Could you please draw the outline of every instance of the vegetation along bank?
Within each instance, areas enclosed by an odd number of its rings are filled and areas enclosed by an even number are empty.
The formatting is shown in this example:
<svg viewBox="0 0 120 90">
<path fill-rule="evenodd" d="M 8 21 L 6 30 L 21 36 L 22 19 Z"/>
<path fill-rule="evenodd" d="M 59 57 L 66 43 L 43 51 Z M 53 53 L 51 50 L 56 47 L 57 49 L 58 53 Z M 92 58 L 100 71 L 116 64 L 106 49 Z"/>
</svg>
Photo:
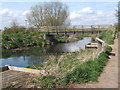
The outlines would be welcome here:
<svg viewBox="0 0 120 90">
<path fill-rule="evenodd" d="M 51 59 L 44 63 L 39 65 L 31 66 L 27 66 L 27 68 L 37 69 L 44 70 L 45 70 L 50 73 L 46 76 L 42 76 L 35 78 L 29 82 L 33 83 L 37 83 L 35 84 L 38 85 L 42 88 L 64 87 L 69 84 L 72 83 L 85 83 L 91 81 L 93 82 L 98 80 L 98 78 L 100 75 L 109 58 L 109 54 L 112 50 L 112 48 L 108 46 L 105 46 L 103 52 L 99 53 L 96 54 L 96 50 L 91 49 L 83 50 L 79 51 L 81 52 L 76 52 L 65 54 L 59 57 L 52 57 L 51 55 Z M 87 59 L 86 57 L 87 55 Z"/>
<path fill-rule="evenodd" d="M 25 47 L 36 46 L 42 46 L 50 44 L 49 40 L 45 40 L 44 37 L 45 32 L 42 32 L 32 29 L 27 30 L 26 32 L 24 27 L 17 27 L 16 29 L 12 28 L 7 29 L 2 32 L 2 49 L 12 49 Z"/>
</svg>

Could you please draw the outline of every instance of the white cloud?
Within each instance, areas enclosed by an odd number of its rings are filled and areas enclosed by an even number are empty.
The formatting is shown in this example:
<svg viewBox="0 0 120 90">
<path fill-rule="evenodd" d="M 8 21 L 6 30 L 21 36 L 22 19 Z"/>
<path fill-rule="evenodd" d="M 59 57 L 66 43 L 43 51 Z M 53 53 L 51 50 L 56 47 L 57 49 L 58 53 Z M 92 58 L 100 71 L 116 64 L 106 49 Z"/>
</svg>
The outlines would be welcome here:
<svg viewBox="0 0 120 90">
<path fill-rule="evenodd" d="M 85 7 L 87 8 L 83 8 L 83 9 L 78 12 L 80 13 L 93 13 L 94 12 L 92 8 L 90 7 Z"/>
<path fill-rule="evenodd" d="M 2 19 L 1 18 L 2 24 L 0 27 L 0 29 L 4 29 L 2 28 L 11 26 L 11 22 L 15 19 L 18 21 L 19 25 L 24 25 L 25 16 L 20 13 L 24 13 L 21 11 L 15 11 L 5 8 L 4 9 L 0 9 L 0 16 Z"/>
<path fill-rule="evenodd" d="M 69 18 L 72 19 L 79 17 L 81 17 L 81 14 L 76 12 L 71 12 Z"/>
<path fill-rule="evenodd" d="M 86 14 L 93 14 L 94 12 L 92 8 L 88 7 L 87 7 L 85 8 L 84 8 L 78 11 L 75 11 L 71 12 L 69 18 L 74 19 L 79 17 L 79 18 L 85 15 Z"/>
<path fill-rule="evenodd" d="M 25 10 L 27 11 L 24 11 L 22 15 L 25 16 L 30 13 L 30 10 Z"/>
<path fill-rule="evenodd" d="M 6 9 L 1 9 L 0 12 L 0 16 L 12 16 L 14 14 L 12 10 Z"/>
<path fill-rule="evenodd" d="M 71 12 L 69 17 L 71 20 L 71 24 L 76 25 L 85 25 L 100 24 L 114 24 L 116 21 L 115 12 L 113 11 L 109 11 L 99 10 L 95 10 L 89 7 L 85 7 L 87 8 L 84 8 L 78 11 L 75 11 Z"/>
<path fill-rule="evenodd" d="M 72 25 L 87 25 L 102 24 L 115 24 L 113 23 L 117 22 L 116 16 L 115 15 L 115 11 L 108 11 L 100 10 L 96 10 L 90 7 L 86 7 L 84 8 L 83 8 L 77 11 L 70 12 L 70 16 L 69 17 Z M 2 16 L 2 25 L 3 23 L 2 27 L 0 27 L 0 29 L 2 28 L 3 29 L 4 27 L 8 27 L 10 26 L 10 22 L 14 19 L 17 19 L 20 26 L 21 25 L 25 25 L 26 14 L 29 14 L 30 12 L 30 10 L 20 11 L 15 11 L 8 9 L 0 9 L 0 16 Z"/>
</svg>

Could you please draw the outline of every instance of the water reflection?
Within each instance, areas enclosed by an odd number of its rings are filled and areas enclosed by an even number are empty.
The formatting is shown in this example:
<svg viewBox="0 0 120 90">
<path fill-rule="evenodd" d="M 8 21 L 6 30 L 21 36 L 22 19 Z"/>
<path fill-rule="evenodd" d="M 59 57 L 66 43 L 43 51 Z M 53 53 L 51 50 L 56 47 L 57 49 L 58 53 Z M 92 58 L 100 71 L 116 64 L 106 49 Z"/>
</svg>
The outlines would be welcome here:
<svg viewBox="0 0 120 90">
<path fill-rule="evenodd" d="M 0 67 L 6 65 L 11 65 L 20 67 L 24 67 L 30 65 L 40 64 L 44 62 L 48 59 L 51 54 L 54 55 L 56 55 L 56 52 L 59 56 L 59 53 L 67 52 L 71 52 L 78 51 L 81 49 L 85 49 L 85 45 L 91 42 L 91 38 L 87 37 L 86 37 L 82 40 L 81 40 L 71 43 L 59 43 L 59 44 L 48 47 L 33 47 L 27 50 L 15 51 L 5 51 L 2 53 L 3 55 L 2 59 L 0 59 L 0 63 L 2 63 L 2 65 L 0 65 Z"/>
<path fill-rule="evenodd" d="M 81 49 L 85 49 L 85 45 L 91 42 L 92 39 L 90 37 L 86 37 L 82 40 L 81 40 L 71 43 L 65 43 L 57 44 L 56 46 L 52 46 L 49 50 L 49 52 L 53 53 L 58 52 L 59 53 L 68 52 L 72 52 L 79 51 Z"/>
</svg>

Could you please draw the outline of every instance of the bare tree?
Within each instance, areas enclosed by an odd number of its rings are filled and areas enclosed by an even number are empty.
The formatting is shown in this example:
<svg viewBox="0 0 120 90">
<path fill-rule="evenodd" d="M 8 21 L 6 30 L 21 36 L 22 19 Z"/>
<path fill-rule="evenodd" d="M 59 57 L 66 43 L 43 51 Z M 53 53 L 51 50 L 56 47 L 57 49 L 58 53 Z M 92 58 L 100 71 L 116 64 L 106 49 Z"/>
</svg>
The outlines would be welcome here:
<svg viewBox="0 0 120 90">
<path fill-rule="evenodd" d="M 11 23 L 11 27 L 18 27 L 18 23 L 17 19 L 13 19 Z"/>
<path fill-rule="evenodd" d="M 46 2 L 44 3 L 40 3 L 32 7 L 31 8 L 30 12 L 31 13 L 27 14 L 27 19 L 30 24 L 36 26 L 38 28 L 40 28 L 42 26 L 58 26 L 65 25 L 71 22 L 67 22 L 69 21 L 68 18 L 69 13 L 67 5 L 62 3 L 63 2 Z"/>
</svg>

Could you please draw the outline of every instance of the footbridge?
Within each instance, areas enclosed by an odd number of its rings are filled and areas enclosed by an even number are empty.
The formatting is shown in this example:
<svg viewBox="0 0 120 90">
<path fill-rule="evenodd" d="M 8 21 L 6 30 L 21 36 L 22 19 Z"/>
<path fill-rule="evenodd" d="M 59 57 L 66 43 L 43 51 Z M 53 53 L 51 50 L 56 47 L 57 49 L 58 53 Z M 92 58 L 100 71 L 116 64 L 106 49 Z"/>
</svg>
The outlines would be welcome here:
<svg viewBox="0 0 120 90">
<path fill-rule="evenodd" d="M 47 35 L 63 35 L 68 34 L 66 35 L 77 34 L 98 34 L 105 30 L 113 30 L 116 28 L 112 25 L 73 25 L 71 26 L 43 26 L 39 29 L 38 30 L 46 32 Z"/>
</svg>

